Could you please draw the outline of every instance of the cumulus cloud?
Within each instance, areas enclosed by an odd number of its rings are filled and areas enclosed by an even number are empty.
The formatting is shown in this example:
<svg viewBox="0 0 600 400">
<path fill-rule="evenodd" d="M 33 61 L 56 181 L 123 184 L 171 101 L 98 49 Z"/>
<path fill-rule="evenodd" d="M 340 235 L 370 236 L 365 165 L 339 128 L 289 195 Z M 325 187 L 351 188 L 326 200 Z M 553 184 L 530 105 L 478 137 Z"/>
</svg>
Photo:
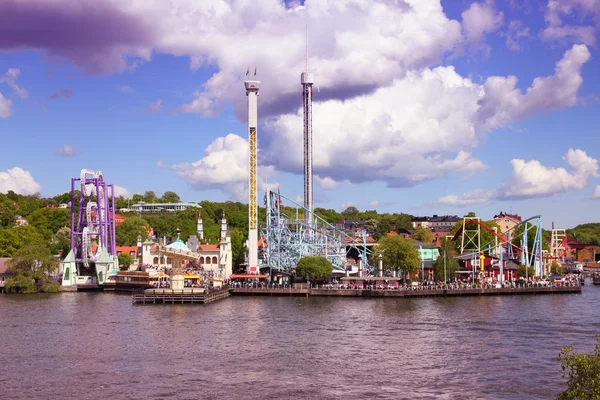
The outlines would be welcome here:
<svg viewBox="0 0 600 400">
<path fill-rule="evenodd" d="M 335 180 L 328 176 L 322 178 L 319 176 L 314 176 L 314 180 L 321 188 L 326 189 L 333 189 L 337 187 L 337 183 Z"/>
<path fill-rule="evenodd" d="M 18 194 L 29 195 L 39 193 L 41 188 L 40 184 L 34 179 L 30 173 L 19 167 L 15 167 L 5 171 L 0 172 L 0 193 L 6 193 L 11 190 Z"/>
<path fill-rule="evenodd" d="M 179 177 L 183 178 L 193 187 L 198 190 L 219 189 L 229 193 L 237 200 L 246 200 L 248 195 L 248 180 L 249 148 L 247 140 L 235 134 L 230 134 L 216 139 L 205 149 L 205 156 L 199 160 L 191 163 L 182 163 L 169 166 L 165 166 L 162 162 L 156 165 L 174 170 Z M 262 166 L 258 172 L 261 180 L 274 176 L 274 169 L 269 166 Z"/>
<path fill-rule="evenodd" d="M 11 116 L 12 114 L 12 100 L 5 98 L 0 92 L 0 118 L 7 118 Z"/>
<path fill-rule="evenodd" d="M 123 196 L 125 198 L 129 198 L 130 196 L 130 195 L 129 191 L 125 188 L 118 185 L 114 185 L 114 196 L 117 197 Z"/>
<path fill-rule="evenodd" d="M 479 42 L 483 40 L 485 34 L 495 32 L 502 26 L 503 20 L 503 13 L 495 9 L 494 1 L 489 0 L 480 3 L 475 1 L 468 9 L 462 13 L 462 26 L 465 37 L 468 41 L 475 42 Z"/>
<path fill-rule="evenodd" d="M 590 53 L 586 45 L 574 45 L 571 49 L 567 50 L 562 58 L 557 64 L 553 75 L 546 77 L 539 77 L 535 78 L 532 85 L 523 93 L 516 87 L 518 80 L 516 76 L 500 77 L 491 77 L 487 79 L 483 87 L 485 94 L 479 102 L 478 114 L 485 129 L 491 129 L 506 125 L 511 122 L 517 122 L 538 112 L 554 110 L 576 105 L 578 101 L 577 93 L 583 81 L 581 74 L 581 67 L 590 59 Z"/>
<path fill-rule="evenodd" d="M 57 154 L 63 157 L 71 157 L 75 155 L 76 153 L 75 149 L 70 145 L 68 144 L 66 144 L 57 150 Z"/>
<path fill-rule="evenodd" d="M 448 195 L 439 199 L 434 203 L 447 205 L 460 206 L 488 203 L 498 200 L 515 200 L 551 196 L 573 190 L 580 190 L 586 187 L 590 178 L 598 176 L 598 161 L 579 149 L 570 149 L 562 159 L 570 169 L 543 166 L 538 160 L 527 161 L 520 159 L 511 159 L 512 173 L 497 190 L 488 190 L 480 189 L 459 195 Z M 592 197 L 600 193 L 597 187 Z"/>
<path fill-rule="evenodd" d="M 60 88 L 60 89 L 53 93 L 49 96 L 50 100 L 55 100 L 61 97 L 67 98 L 71 97 L 73 93 L 71 89 L 67 88 Z"/>
<path fill-rule="evenodd" d="M 545 12 L 546 27 L 541 33 L 542 39 L 550 41 L 567 40 L 588 45 L 594 45 L 596 42 L 596 32 L 600 25 L 600 1 L 596 0 L 549 0 Z M 569 23 L 569 19 L 584 23 L 584 25 L 578 24 L 578 25 Z"/>
<path fill-rule="evenodd" d="M 160 99 L 152 103 L 145 108 L 143 112 L 145 114 L 149 114 L 157 112 L 161 109 L 162 105 L 162 100 Z"/>
</svg>

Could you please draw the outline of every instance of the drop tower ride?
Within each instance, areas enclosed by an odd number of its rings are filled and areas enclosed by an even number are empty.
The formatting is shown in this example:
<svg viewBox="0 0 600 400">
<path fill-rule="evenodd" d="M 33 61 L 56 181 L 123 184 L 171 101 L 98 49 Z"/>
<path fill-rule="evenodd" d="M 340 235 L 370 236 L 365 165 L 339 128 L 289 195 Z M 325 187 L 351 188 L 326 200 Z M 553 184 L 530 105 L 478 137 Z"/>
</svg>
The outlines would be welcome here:
<svg viewBox="0 0 600 400">
<path fill-rule="evenodd" d="M 248 248 L 248 258 L 247 273 L 254 274 L 258 274 L 258 234 L 257 211 L 257 99 L 259 92 L 260 81 L 254 80 L 248 80 L 244 82 L 248 101 L 248 126 L 249 158 L 249 225 Z"/>
</svg>

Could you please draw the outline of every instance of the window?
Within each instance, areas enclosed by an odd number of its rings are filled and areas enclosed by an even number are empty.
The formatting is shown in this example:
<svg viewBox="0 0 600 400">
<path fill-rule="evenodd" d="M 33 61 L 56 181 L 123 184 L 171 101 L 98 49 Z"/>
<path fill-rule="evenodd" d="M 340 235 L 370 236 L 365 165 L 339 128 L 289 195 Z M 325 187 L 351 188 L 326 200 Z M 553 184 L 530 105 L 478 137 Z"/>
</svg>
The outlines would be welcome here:
<svg viewBox="0 0 600 400">
<path fill-rule="evenodd" d="M 204 257 L 200 257 L 200 264 L 204 264 L 205 260 L 204 261 Z"/>
<path fill-rule="evenodd" d="M 153 264 L 158 264 L 159 260 L 158 257 L 154 257 L 153 262 Z"/>
<path fill-rule="evenodd" d="M 218 260 L 217 262 L 217 257 L 215 256 L 213 256 L 212 260 L 214 261 L 211 263 L 216 264 L 217 264 Z"/>
</svg>

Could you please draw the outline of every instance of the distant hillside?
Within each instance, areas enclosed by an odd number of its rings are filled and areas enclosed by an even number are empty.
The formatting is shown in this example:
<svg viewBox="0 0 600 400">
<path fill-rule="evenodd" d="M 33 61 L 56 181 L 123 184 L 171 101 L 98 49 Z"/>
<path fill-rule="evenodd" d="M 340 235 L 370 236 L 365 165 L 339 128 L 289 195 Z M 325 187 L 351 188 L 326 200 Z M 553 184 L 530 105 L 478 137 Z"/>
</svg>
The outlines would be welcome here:
<svg viewBox="0 0 600 400">
<path fill-rule="evenodd" d="M 587 223 L 579 225 L 572 229 L 568 230 L 568 237 L 577 240 L 579 243 L 588 244 L 600 245 L 600 223 Z"/>
</svg>

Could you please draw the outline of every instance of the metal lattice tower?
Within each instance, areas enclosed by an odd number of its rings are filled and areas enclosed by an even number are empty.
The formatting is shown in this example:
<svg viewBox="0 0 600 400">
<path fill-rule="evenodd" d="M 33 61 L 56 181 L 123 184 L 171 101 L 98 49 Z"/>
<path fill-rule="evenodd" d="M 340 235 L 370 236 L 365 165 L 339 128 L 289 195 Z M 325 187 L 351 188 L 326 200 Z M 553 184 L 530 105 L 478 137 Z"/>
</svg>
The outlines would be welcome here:
<svg viewBox="0 0 600 400">
<path fill-rule="evenodd" d="M 345 271 L 347 266 L 347 254 L 350 249 L 356 249 L 361 256 L 361 260 L 367 260 L 366 253 L 367 249 L 361 242 L 352 238 L 336 228 L 317 215 L 312 213 L 313 224 L 307 225 L 299 218 L 301 209 L 305 214 L 311 212 L 290 199 L 272 191 L 268 191 L 265 195 L 265 202 L 267 214 L 267 221 L 262 230 L 264 261 L 270 268 L 282 271 L 293 271 L 301 257 L 308 256 L 324 256 L 333 264 L 334 271 Z M 295 217 L 286 215 L 281 208 L 281 197 L 295 206 Z M 364 270 L 372 273 L 374 269 L 365 264 Z"/>
<path fill-rule="evenodd" d="M 470 251 L 475 252 L 479 252 L 481 249 L 481 217 L 463 217 L 463 227 L 462 231 L 460 253 L 463 254 Z M 475 228 L 468 229 L 468 225 L 475 223 Z"/>
<path fill-rule="evenodd" d="M 246 94 L 248 98 L 248 127 L 249 149 L 250 154 L 249 161 L 249 225 L 248 248 L 248 273 L 258 273 L 258 235 L 257 212 L 257 203 L 256 199 L 257 195 L 257 98 L 259 93 L 260 81 L 252 80 L 245 81 Z M 256 69 L 254 74 L 256 75 Z"/>
</svg>

